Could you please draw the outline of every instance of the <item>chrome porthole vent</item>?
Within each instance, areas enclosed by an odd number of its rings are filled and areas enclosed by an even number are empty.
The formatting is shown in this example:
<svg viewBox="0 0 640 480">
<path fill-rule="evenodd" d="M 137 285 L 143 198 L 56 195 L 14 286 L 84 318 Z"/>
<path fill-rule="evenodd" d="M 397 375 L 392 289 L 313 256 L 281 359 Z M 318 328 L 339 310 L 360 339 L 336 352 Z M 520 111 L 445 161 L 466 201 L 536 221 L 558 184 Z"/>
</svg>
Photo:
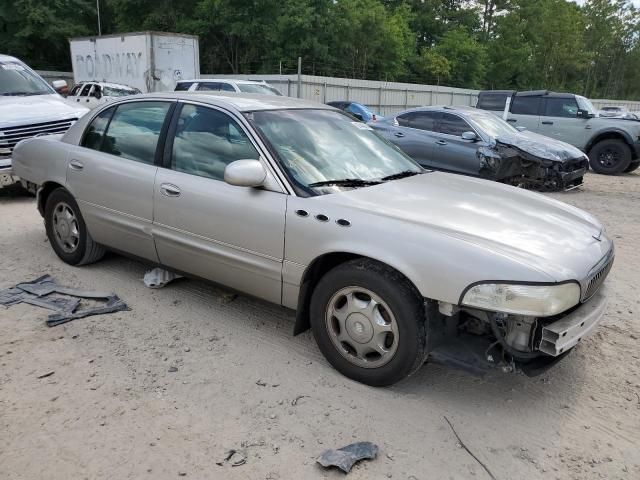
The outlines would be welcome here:
<svg viewBox="0 0 640 480">
<path fill-rule="evenodd" d="M 305 210 L 299 209 L 295 211 L 296 214 L 301 217 L 306 217 L 310 214 Z"/>
<path fill-rule="evenodd" d="M 336 224 L 342 227 L 350 227 L 352 223 L 345 219 L 338 219 L 337 221 L 336 219 Z"/>
<path fill-rule="evenodd" d="M 317 220 L 321 222 L 327 222 L 329 219 L 329 217 L 323 214 L 318 214 L 315 216 L 316 220 Z"/>
</svg>

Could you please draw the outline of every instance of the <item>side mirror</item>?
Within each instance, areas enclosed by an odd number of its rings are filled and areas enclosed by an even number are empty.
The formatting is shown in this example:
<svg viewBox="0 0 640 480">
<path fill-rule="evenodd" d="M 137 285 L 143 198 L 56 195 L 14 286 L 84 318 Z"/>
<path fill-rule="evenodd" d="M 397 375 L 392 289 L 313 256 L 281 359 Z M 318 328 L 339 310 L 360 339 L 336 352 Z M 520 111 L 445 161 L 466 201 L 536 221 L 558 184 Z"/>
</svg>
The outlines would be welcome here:
<svg viewBox="0 0 640 480">
<path fill-rule="evenodd" d="M 587 119 L 592 118 L 596 115 L 592 114 L 586 110 L 582 109 L 578 109 L 577 112 L 577 117 Z"/>
<path fill-rule="evenodd" d="M 474 142 L 478 140 L 478 137 L 476 133 L 471 131 L 465 131 L 467 132 L 463 132 L 461 136 L 463 140 L 469 141 L 473 141 Z"/>
<path fill-rule="evenodd" d="M 56 80 L 52 82 L 52 85 L 55 91 L 60 94 L 67 94 L 68 92 L 68 85 L 66 81 L 64 80 Z"/>
<path fill-rule="evenodd" d="M 526 131 L 528 129 L 524 126 L 516 126 L 515 128 L 520 132 Z"/>
<path fill-rule="evenodd" d="M 267 176 L 267 172 L 259 160 L 237 160 L 227 165 L 224 171 L 224 179 L 226 183 L 236 186 L 249 187 L 258 187 L 263 185 Z"/>
</svg>

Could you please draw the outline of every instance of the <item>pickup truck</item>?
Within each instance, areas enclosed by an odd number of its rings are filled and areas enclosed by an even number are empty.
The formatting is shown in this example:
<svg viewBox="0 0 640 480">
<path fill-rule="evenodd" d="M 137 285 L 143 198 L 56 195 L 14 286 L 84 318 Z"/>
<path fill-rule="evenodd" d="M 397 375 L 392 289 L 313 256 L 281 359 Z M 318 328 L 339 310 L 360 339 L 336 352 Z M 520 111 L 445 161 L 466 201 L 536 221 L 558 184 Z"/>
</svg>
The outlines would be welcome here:
<svg viewBox="0 0 640 480">
<path fill-rule="evenodd" d="M 0 187 L 14 184 L 18 179 L 12 171 L 12 153 L 15 146 L 22 140 L 43 135 L 62 134 L 89 110 L 83 106 L 70 104 L 61 96 L 35 72 L 17 58 L 0 54 Z M 21 179 L 24 187 L 35 193 L 35 186 Z M 66 86 L 65 81 L 56 81 L 61 82 Z"/>
<path fill-rule="evenodd" d="M 511 90 L 480 91 L 476 108 L 491 111 L 516 127 L 523 127 L 534 132 L 572 144 L 588 155 L 591 168 L 598 173 L 611 175 L 631 172 L 640 167 L 640 121 L 633 119 L 625 119 L 600 117 L 591 102 L 585 97 L 569 93 L 557 93 L 544 90 L 516 92 Z"/>
</svg>

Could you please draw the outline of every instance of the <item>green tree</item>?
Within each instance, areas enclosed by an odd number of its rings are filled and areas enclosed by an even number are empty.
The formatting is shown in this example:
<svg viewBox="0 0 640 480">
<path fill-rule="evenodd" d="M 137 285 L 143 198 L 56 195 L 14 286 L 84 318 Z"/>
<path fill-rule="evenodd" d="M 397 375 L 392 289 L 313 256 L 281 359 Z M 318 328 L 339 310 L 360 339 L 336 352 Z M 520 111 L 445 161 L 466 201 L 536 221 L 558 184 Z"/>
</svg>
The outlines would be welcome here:
<svg viewBox="0 0 640 480">
<path fill-rule="evenodd" d="M 455 29 L 445 33 L 434 48 L 434 52 L 447 60 L 450 66 L 450 73 L 449 78 L 451 86 L 471 88 L 479 88 L 483 86 L 485 77 L 487 56 L 485 47 L 474 39 L 471 35 L 462 29 Z"/>
</svg>

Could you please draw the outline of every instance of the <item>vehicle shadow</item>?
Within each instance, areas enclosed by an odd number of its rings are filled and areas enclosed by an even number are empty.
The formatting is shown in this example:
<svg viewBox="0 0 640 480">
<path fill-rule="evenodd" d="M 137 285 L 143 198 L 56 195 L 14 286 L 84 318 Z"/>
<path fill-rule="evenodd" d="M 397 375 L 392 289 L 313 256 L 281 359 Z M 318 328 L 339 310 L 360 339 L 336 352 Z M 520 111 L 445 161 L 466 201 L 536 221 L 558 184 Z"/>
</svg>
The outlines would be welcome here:
<svg viewBox="0 0 640 480">
<path fill-rule="evenodd" d="M 26 190 L 19 184 L 15 184 L 7 186 L 0 187 L 0 203 L 9 203 L 13 201 L 35 200 L 35 197 Z"/>
</svg>

